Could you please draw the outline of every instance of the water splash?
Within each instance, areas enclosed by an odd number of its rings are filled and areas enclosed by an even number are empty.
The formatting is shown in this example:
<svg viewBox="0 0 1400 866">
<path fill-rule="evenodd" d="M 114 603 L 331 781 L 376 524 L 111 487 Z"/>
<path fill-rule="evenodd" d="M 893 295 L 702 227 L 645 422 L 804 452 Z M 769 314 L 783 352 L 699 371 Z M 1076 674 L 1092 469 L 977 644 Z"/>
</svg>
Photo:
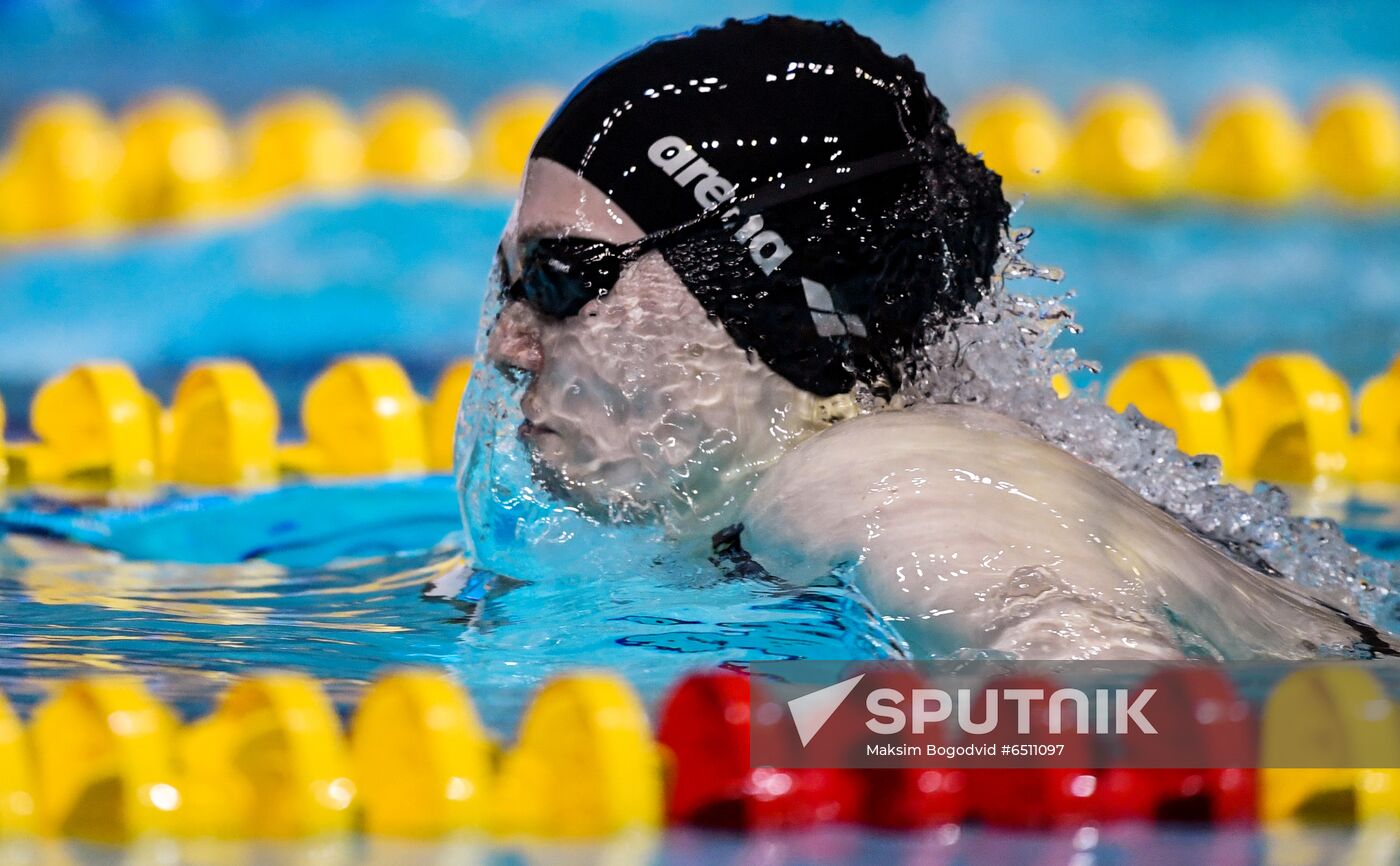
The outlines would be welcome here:
<svg viewBox="0 0 1400 866">
<path fill-rule="evenodd" d="M 551 672 L 589 660 L 620 670 L 648 696 L 660 695 L 680 671 L 706 664 L 741 664 L 757 658 L 893 658 L 908 655 L 900 637 L 840 575 L 831 575 L 810 586 L 793 585 L 716 555 L 708 533 L 678 537 L 660 523 L 600 514 L 561 498 L 537 477 L 529 445 L 519 435 L 528 376 L 487 362 L 476 365 L 459 415 L 456 442 L 457 482 L 471 565 L 516 585 L 485 605 L 476 624 L 459 641 L 479 657 L 501 659 L 502 673 L 533 684 Z M 484 346 L 503 301 L 488 296 L 477 345 Z"/>
<path fill-rule="evenodd" d="M 1014 228 L 1005 239 L 1002 259 L 990 293 L 974 310 L 926 344 L 911 379 L 895 400 L 907 403 L 925 401 L 981 405 L 1022 421 L 1040 432 L 1048 441 L 1107 472 L 1147 500 L 1249 566 L 1292 580 L 1323 600 L 1393 629 L 1400 624 L 1394 589 L 1400 582 L 1400 564 L 1366 557 L 1346 542 L 1335 520 L 1291 515 L 1288 495 L 1275 485 L 1261 484 L 1251 493 L 1221 481 L 1221 462 L 1214 455 L 1187 455 L 1176 448 L 1175 433 L 1132 409 L 1120 414 L 1105 404 L 1095 388 L 1077 390 L 1061 400 L 1052 387 L 1052 377 L 1098 367 L 1055 343 L 1062 334 L 1078 332 L 1068 292 L 1046 297 L 1011 292 L 1007 282 L 1026 278 L 1059 282 L 1060 271 L 1032 264 L 1023 256 L 1032 231 Z"/>
</svg>

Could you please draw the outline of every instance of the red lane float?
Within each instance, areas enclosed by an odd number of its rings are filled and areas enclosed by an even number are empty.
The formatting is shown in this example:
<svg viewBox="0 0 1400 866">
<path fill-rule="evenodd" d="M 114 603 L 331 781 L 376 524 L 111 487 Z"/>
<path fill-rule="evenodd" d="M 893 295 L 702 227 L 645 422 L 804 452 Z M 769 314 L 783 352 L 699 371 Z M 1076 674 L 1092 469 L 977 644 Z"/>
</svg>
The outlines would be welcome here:
<svg viewBox="0 0 1400 866">
<path fill-rule="evenodd" d="M 1093 766 L 1092 746 L 1089 736 L 1077 733 L 1068 703 L 1058 706 L 1061 717 L 1052 734 L 1051 701 L 1043 700 L 1029 702 L 1029 735 L 1016 735 L 1017 713 L 1000 712 L 990 733 L 983 737 L 969 735 L 968 742 L 1013 743 L 1061 747 L 1058 757 L 1043 759 L 1040 766 L 985 767 L 969 771 L 969 812 L 971 817 L 994 826 L 1018 828 L 1049 828 L 1082 824 L 1096 819 L 1101 799 L 1099 776 L 1087 768 Z M 1041 676 L 1006 676 L 989 679 L 981 693 L 996 689 L 1004 696 L 1009 690 L 1034 690 L 1049 696 L 1060 687 L 1054 679 Z M 1121 787 L 1114 794 L 1141 796 L 1140 792 Z M 973 714 L 972 721 L 981 722 L 986 716 Z"/>
<path fill-rule="evenodd" d="M 862 786 L 861 821 L 866 825 L 892 830 L 911 830 L 961 822 L 967 815 L 967 770 L 953 766 L 941 767 L 898 765 L 886 767 L 867 767 L 853 771 Z M 811 747 L 824 750 L 818 753 L 844 756 L 845 766 L 859 766 L 867 757 L 858 753 L 869 740 L 870 733 L 866 726 L 869 715 L 862 701 L 847 700 L 812 740 Z M 891 689 L 903 695 L 912 695 L 915 689 L 927 688 L 928 684 L 906 665 L 872 665 L 851 671 L 865 675 L 860 687 L 866 695 L 878 689 Z M 932 747 L 950 745 L 952 740 L 948 724 L 927 725 L 917 734 L 907 725 L 894 746 Z M 913 764 L 927 764 L 927 758 L 915 760 Z"/>
<path fill-rule="evenodd" d="M 1257 747 L 1251 709 L 1228 678 L 1218 670 L 1203 668 L 1164 668 L 1142 682 L 1136 690 L 1155 689 L 1153 723 L 1159 732 L 1152 736 L 1133 729 L 1125 737 L 1117 764 L 1155 769 L 1120 769 L 1108 771 L 1118 777 L 1135 779 L 1152 792 L 1151 813 L 1125 815 L 1109 807 L 1104 818 L 1139 817 L 1157 821 L 1215 823 L 1253 821 L 1257 815 L 1257 774 L 1253 766 Z M 1170 767 L 1187 754 L 1200 758 L 1204 768 L 1188 769 Z"/>
<path fill-rule="evenodd" d="M 750 766 L 750 687 L 748 677 L 724 672 L 707 672 L 688 676 L 675 687 L 664 704 L 658 729 L 658 741 L 672 753 L 673 769 L 667 805 L 668 821 L 705 827 L 749 830 L 808 827 L 824 823 L 854 821 L 859 818 L 862 788 L 853 771 L 837 769 L 787 769 Z"/>
</svg>

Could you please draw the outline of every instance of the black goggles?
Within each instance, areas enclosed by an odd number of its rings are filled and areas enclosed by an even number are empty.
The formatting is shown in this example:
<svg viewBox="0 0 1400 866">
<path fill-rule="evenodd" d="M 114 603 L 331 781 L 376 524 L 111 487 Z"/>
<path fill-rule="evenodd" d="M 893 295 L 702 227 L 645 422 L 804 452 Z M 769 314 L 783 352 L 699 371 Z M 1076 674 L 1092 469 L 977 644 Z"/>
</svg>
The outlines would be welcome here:
<svg viewBox="0 0 1400 866">
<path fill-rule="evenodd" d="M 527 303 L 544 316 L 560 319 L 576 316 L 586 304 L 610 292 L 628 264 L 649 250 L 660 249 L 699 227 L 718 221 L 731 220 L 738 224 L 769 208 L 810 197 L 882 173 L 920 163 L 923 149 L 911 148 L 870 157 L 844 166 L 830 166 L 775 181 L 749 194 L 738 196 L 686 223 L 651 233 L 626 245 L 575 237 L 546 237 L 526 241 L 521 250 L 518 275 L 513 280 L 503 247 L 497 249 L 497 263 L 508 299 Z"/>
</svg>

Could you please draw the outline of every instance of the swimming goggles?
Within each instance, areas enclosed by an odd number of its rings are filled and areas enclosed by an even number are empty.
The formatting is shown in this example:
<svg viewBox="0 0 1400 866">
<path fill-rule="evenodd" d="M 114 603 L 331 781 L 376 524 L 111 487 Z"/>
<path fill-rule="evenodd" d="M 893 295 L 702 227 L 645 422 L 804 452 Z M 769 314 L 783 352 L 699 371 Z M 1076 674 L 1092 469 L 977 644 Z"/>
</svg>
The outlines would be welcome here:
<svg viewBox="0 0 1400 866">
<path fill-rule="evenodd" d="M 748 217 L 779 205 L 806 198 L 892 170 L 920 163 L 922 150 L 913 148 L 882 154 L 841 166 L 828 166 L 787 178 L 779 179 L 680 225 L 660 230 L 623 245 L 594 239 L 567 237 L 547 237 L 528 240 L 521 251 L 518 276 L 512 280 L 504 249 L 497 249 L 497 263 L 508 299 L 527 303 L 544 316 L 561 319 L 576 315 L 589 302 L 611 291 L 625 266 L 650 250 L 660 249 L 700 227 L 719 220 L 736 219 L 742 224 Z"/>
</svg>

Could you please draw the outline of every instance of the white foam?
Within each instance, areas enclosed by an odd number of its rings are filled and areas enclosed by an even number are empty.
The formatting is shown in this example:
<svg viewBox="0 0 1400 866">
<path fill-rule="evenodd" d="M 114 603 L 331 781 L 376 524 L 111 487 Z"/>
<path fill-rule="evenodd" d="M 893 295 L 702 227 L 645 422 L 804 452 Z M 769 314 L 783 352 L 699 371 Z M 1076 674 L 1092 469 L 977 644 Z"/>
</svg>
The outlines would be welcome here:
<svg viewBox="0 0 1400 866">
<path fill-rule="evenodd" d="M 1366 557 L 1346 542 L 1335 521 L 1291 515 L 1287 493 L 1272 485 L 1260 485 L 1253 494 L 1220 481 L 1220 461 L 1212 455 L 1188 456 L 1177 449 L 1174 433 L 1131 409 L 1121 415 L 1105 405 L 1096 387 L 1059 398 L 1051 385 L 1054 374 L 1097 368 L 1070 349 L 1054 346 L 1061 334 L 1078 330 L 1067 292 L 1048 297 L 1017 294 L 1008 288 L 1008 281 L 1027 278 L 1059 280 L 1058 272 L 1030 264 L 1023 255 L 1031 230 L 1015 229 L 1007 239 L 999 273 L 987 298 L 973 312 L 926 345 L 916 374 L 895 399 L 978 404 L 1026 422 L 1058 446 L 1109 473 L 1202 536 L 1219 544 L 1246 564 L 1272 570 L 1343 609 L 1380 623 L 1394 621 L 1392 592 L 1400 576 L 1400 564 Z"/>
</svg>

